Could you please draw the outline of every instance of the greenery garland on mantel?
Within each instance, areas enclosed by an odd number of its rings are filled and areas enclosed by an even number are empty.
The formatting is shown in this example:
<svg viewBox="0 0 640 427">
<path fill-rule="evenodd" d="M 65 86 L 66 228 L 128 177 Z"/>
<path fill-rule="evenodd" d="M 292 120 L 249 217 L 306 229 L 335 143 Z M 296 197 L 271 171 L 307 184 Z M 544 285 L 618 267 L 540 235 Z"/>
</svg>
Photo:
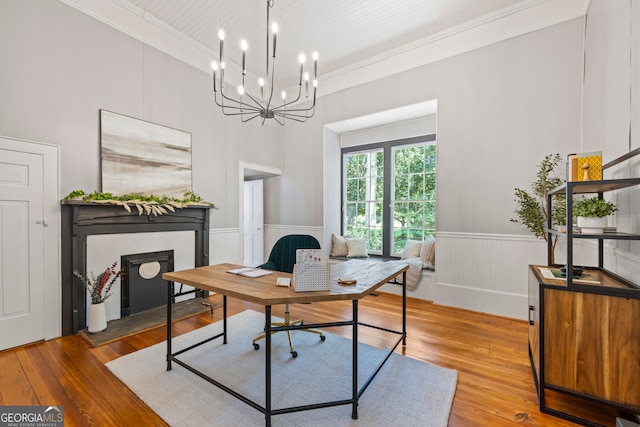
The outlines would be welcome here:
<svg viewBox="0 0 640 427">
<path fill-rule="evenodd" d="M 186 192 L 183 199 L 178 199 L 168 196 L 156 196 L 152 195 L 148 196 L 139 194 L 127 194 L 120 196 L 116 196 L 111 193 L 105 192 L 95 192 L 87 194 L 82 190 L 74 190 L 62 200 L 64 201 L 80 201 L 88 203 L 98 203 L 118 205 L 131 213 L 134 206 L 137 210 L 139 215 L 143 214 L 156 216 L 166 214 L 168 211 L 175 212 L 175 208 L 180 209 L 191 206 L 207 206 L 213 208 L 218 208 L 213 204 L 205 201 L 199 196 L 192 192 Z"/>
</svg>

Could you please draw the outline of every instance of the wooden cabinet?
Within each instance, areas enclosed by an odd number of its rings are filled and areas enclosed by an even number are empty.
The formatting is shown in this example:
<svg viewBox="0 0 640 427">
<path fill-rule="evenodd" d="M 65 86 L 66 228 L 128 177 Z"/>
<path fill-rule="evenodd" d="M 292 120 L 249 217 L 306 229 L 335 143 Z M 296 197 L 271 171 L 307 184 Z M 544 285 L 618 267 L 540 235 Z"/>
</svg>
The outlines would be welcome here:
<svg viewBox="0 0 640 427">
<path fill-rule="evenodd" d="M 576 233 L 571 226 L 562 232 L 553 229 L 549 218 L 548 229 L 548 263 L 551 264 L 552 254 L 551 242 L 554 234 L 566 238 L 567 278 L 550 278 L 549 271 L 559 265 L 529 266 L 528 292 L 529 306 L 529 354 L 541 411 L 587 426 L 599 426 L 583 415 L 578 415 L 567 410 L 571 405 L 558 408 L 556 396 L 565 396 L 574 401 L 574 407 L 589 407 L 591 401 L 604 404 L 628 414 L 640 414 L 640 287 L 604 268 L 604 240 L 640 240 L 640 235 L 624 233 L 584 234 Z M 640 185 L 640 178 L 610 180 L 566 183 L 549 193 L 547 202 L 550 213 L 553 194 L 565 194 L 567 202 L 567 224 L 571 224 L 573 194 L 597 193 L 601 199 L 604 192 Z M 584 268 L 594 282 L 586 283 L 573 277 L 573 239 L 595 239 L 598 245 L 598 267 Z M 548 398 L 549 392 L 554 394 L 553 402 Z"/>
<path fill-rule="evenodd" d="M 529 302 L 530 306 L 529 347 L 541 411 L 551 413 L 590 426 L 588 420 L 581 420 L 556 411 L 548 407 L 545 400 L 545 390 L 551 390 L 608 403 L 634 413 L 640 413 L 640 321 L 640 295 L 629 288 L 633 295 L 627 297 L 605 294 L 601 285 L 591 285 L 593 289 L 570 289 L 563 280 L 550 280 L 542 277 L 539 266 L 529 266 Z"/>
</svg>

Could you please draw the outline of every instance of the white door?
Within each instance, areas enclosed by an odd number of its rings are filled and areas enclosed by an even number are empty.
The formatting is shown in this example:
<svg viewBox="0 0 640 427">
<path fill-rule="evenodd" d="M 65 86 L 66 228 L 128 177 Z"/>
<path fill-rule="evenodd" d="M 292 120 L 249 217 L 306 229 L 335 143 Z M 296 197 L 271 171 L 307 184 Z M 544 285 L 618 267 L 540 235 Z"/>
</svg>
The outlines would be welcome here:
<svg viewBox="0 0 640 427">
<path fill-rule="evenodd" d="M 45 335 L 45 289 L 44 266 L 44 226 L 48 225 L 44 216 L 44 164 L 43 155 L 0 149 L 0 350 L 44 339 Z"/>
<path fill-rule="evenodd" d="M 264 243 L 263 204 L 263 180 L 244 181 L 244 259 L 243 264 L 247 266 L 256 266 L 264 263 L 264 251 L 263 247 Z"/>
</svg>

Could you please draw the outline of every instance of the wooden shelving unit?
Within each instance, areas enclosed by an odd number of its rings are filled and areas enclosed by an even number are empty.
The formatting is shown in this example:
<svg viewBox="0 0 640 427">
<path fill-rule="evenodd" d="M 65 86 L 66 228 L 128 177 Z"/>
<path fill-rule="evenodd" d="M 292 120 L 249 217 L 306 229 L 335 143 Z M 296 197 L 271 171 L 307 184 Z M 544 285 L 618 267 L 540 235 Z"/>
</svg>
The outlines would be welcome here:
<svg viewBox="0 0 640 427">
<path fill-rule="evenodd" d="M 640 177 L 586 182 L 568 182 L 549 192 L 547 203 L 549 213 L 553 204 L 552 195 L 565 194 L 567 202 L 567 228 L 565 233 L 552 229 L 551 218 L 548 223 L 548 266 L 529 266 L 529 354 L 541 411 L 587 426 L 601 425 L 570 412 L 550 406 L 547 397 L 547 391 L 583 401 L 585 406 L 594 402 L 618 409 L 625 414 L 640 414 L 640 286 L 604 268 L 604 240 L 640 240 L 640 235 L 625 233 L 582 234 L 574 232 L 572 225 L 572 201 L 575 194 L 597 194 L 601 199 L 604 193 L 640 185 Z M 598 243 L 598 266 L 584 270 L 599 283 L 575 283 L 573 275 L 573 239 L 596 239 Z M 565 237 L 567 249 L 566 257 L 567 279 L 552 279 L 542 276 L 541 268 L 560 267 L 551 265 L 553 235 Z"/>
</svg>

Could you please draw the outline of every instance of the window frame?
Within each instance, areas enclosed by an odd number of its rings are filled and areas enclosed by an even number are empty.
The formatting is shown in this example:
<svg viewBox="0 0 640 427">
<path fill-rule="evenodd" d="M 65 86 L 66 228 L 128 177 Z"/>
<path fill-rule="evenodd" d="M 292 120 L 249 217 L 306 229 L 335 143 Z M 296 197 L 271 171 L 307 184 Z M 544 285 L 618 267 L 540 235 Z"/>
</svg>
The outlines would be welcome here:
<svg viewBox="0 0 640 427">
<path fill-rule="evenodd" d="M 382 149 L 384 158 L 383 169 L 383 192 L 382 215 L 383 219 L 382 228 L 382 254 L 373 254 L 373 256 L 380 256 L 388 258 L 396 258 L 399 256 L 393 254 L 392 242 L 393 228 L 393 222 L 388 220 L 392 214 L 392 200 L 393 190 L 391 187 L 391 182 L 393 169 L 392 160 L 392 154 L 393 148 L 409 145 L 417 145 L 425 143 L 436 143 L 436 133 L 413 137 L 367 144 L 357 145 L 341 148 L 340 167 L 340 171 L 341 175 L 340 180 L 341 184 L 340 191 L 340 224 L 341 234 L 345 234 L 345 209 L 346 205 L 345 194 L 345 181 L 344 179 L 345 155 Z M 436 149 L 436 160 L 437 158 L 437 147 Z"/>
</svg>

